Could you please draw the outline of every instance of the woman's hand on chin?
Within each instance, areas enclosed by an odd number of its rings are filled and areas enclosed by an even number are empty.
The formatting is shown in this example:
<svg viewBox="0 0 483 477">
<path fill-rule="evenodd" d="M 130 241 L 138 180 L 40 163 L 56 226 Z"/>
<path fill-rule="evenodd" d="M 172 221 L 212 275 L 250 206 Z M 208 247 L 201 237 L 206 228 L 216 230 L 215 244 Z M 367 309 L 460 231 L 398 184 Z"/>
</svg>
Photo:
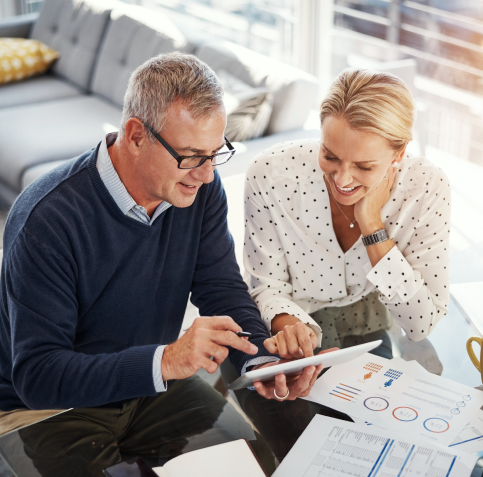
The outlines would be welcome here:
<svg viewBox="0 0 483 477">
<path fill-rule="evenodd" d="M 265 348 L 271 353 L 278 354 L 285 359 L 297 359 L 305 357 L 313 356 L 313 351 L 317 345 L 317 339 L 314 331 L 308 326 L 303 323 L 297 318 L 291 315 L 286 314 L 282 314 L 276 316 L 272 321 L 272 337 L 264 341 Z"/>
<path fill-rule="evenodd" d="M 355 204 L 354 211 L 355 218 L 359 226 L 363 236 L 369 235 L 384 227 L 381 218 L 381 209 L 389 199 L 391 190 L 395 180 L 397 169 L 390 165 L 385 174 L 386 179 L 383 178 L 380 182 L 371 188 L 366 195 Z"/>
</svg>

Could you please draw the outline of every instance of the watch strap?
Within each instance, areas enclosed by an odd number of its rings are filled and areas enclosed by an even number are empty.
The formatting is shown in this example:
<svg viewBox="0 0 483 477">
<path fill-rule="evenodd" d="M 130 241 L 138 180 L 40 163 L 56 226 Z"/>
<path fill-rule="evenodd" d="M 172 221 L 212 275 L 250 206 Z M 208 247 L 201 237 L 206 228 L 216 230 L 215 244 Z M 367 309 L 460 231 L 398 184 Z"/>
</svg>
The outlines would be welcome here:
<svg viewBox="0 0 483 477">
<path fill-rule="evenodd" d="M 379 243 L 383 242 L 389 239 L 386 229 L 385 228 L 379 230 L 374 233 L 367 236 L 362 236 L 362 241 L 365 247 Z"/>
</svg>

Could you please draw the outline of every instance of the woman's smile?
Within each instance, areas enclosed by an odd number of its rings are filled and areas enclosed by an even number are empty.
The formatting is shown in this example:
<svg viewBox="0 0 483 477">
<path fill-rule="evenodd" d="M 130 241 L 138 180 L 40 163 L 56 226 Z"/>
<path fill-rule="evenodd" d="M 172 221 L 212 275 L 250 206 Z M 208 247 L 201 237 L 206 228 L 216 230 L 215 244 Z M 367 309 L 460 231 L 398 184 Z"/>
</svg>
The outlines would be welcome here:
<svg viewBox="0 0 483 477">
<path fill-rule="evenodd" d="M 336 191 L 341 194 L 345 196 L 350 196 L 354 194 L 358 191 L 360 187 L 363 187 L 361 185 L 353 187 L 346 188 L 340 187 L 337 185 L 335 181 L 333 181 Z"/>
</svg>

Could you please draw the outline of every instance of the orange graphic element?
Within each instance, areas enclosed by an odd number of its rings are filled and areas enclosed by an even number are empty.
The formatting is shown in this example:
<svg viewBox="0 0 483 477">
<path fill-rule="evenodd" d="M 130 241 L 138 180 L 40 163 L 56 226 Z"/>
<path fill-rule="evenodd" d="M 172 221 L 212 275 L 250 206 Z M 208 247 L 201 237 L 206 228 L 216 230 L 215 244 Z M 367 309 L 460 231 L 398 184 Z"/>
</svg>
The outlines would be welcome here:
<svg viewBox="0 0 483 477">
<path fill-rule="evenodd" d="M 369 371 L 373 373 L 375 373 L 379 372 L 382 368 L 384 366 L 375 363 L 369 362 L 369 363 L 365 365 L 363 369 L 367 369 Z"/>
<path fill-rule="evenodd" d="M 339 397 L 340 398 L 348 401 L 351 402 L 351 400 L 338 395 L 337 394 L 329 393 L 330 394 L 336 397 Z"/>
<path fill-rule="evenodd" d="M 364 376 L 364 380 L 366 380 L 372 377 L 372 373 L 371 372 L 365 375 Z"/>
</svg>

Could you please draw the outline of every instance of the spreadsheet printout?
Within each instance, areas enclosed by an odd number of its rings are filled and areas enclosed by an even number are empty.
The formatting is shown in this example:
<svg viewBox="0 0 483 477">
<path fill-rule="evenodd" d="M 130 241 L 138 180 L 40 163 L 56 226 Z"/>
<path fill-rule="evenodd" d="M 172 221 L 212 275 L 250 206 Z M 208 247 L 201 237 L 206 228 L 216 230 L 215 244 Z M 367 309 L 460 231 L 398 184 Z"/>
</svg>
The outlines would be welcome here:
<svg viewBox="0 0 483 477">
<path fill-rule="evenodd" d="M 469 477 L 478 457 L 418 439 L 412 439 L 375 427 L 342 421 L 324 416 L 316 415 L 292 449 L 274 473 L 273 477 L 410 477 Z"/>
</svg>

